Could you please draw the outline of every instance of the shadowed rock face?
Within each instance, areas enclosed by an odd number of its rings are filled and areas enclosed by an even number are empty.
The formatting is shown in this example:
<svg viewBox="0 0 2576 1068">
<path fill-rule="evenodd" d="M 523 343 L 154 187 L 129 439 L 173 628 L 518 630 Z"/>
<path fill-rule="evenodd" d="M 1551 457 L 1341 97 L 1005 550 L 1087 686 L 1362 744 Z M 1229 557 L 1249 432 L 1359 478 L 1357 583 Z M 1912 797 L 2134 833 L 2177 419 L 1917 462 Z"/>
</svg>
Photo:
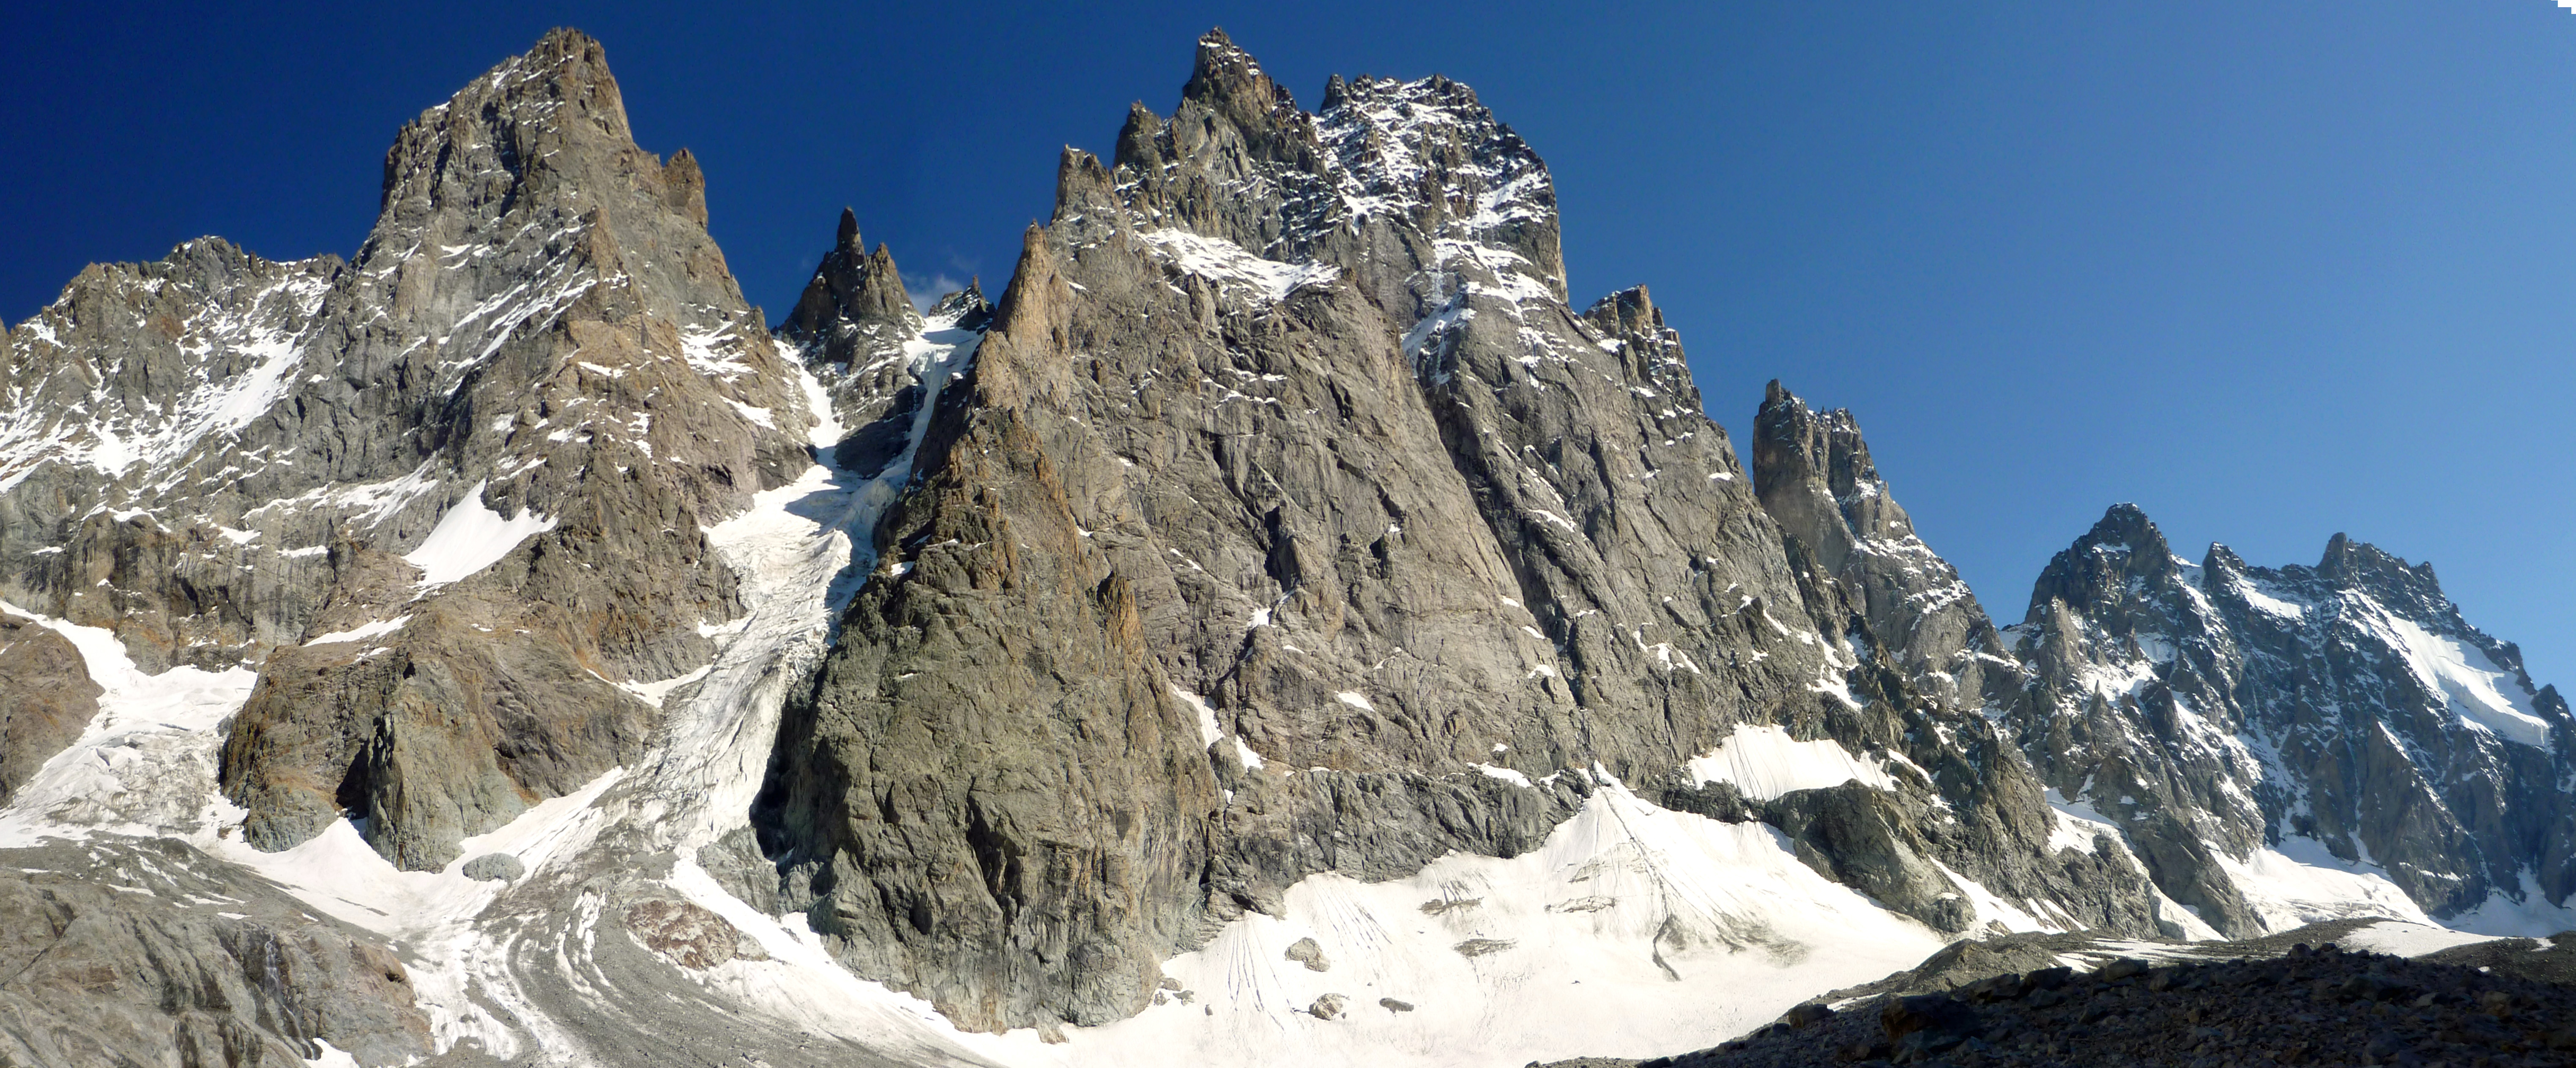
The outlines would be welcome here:
<svg viewBox="0 0 2576 1068">
<path fill-rule="evenodd" d="M 1680 343 L 1640 288 L 1579 313 L 1567 306 L 1552 189 L 1538 157 L 1456 82 L 1333 81 L 1321 113 L 1306 113 L 1221 33 L 1208 35 L 1174 114 L 1132 111 L 1111 164 L 1067 152 L 1053 222 L 1034 229 L 970 375 L 942 395 L 907 493 L 876 530 L 881 556 L 810 696 L 790 705 L 759 812 L 766 846 L 787 873 L 780 908 L 805 911 L 853 970 L 931 999 L 960 1024 L 976 1028 L 1114 1020 L 1147 1005 L 1164 959 L 1315 871 L 1393 878 L 1454 849 L 1507 857 L 1530 849 L 1610 776 L 1721 819 L 1775 818 L 1819 871 L 1869 879 L 1885 901 L 1955 930 L 1973 913 L 1933 858 L 2008 894 L 2046 898 L 2106 928 L 2153 930 L 2141 874 L 2123 853 L 2050 855 L 2051 817 L 2019 756 L 1976 716 L 1925 697 L 1910 673 L 1865 662 L 1870 620 L 1823 609 L 1690 381 Z M 1851 786 L 1747 804 L 1722 784 L 1703 791 L 1680 769 L 1745 724 L 1774 724 L 1912 766 L 1894 792 Z"/>
<path fill-rule="evenodd" d="M 2576 725 L 2555 688 L 2533 688 L 2514 648 L 2470 627 L 2441 592 L 2430 565 L 2414 565 L 2336 534 L 2317 567 L 2254 568 L 2216 544 L 2198 566 L 2177 556 L 2142 511 L 2122 504 L 2050 564 L 2037 584 L 2017 642 L 2033 676 L 2012 717 L 2022 745 L 2051 785 L 2119 820 L 2169 893 L 2230 933 L 2249 934 L 2280 926 L 2233 885 L 2219 860 L 2288 838 L 2311 838 L 2346 862 L 2368 858 L 2432 916 L 2447 918 L 2491 902 L 2565 901 L 2576 886 L 2576 821 L 2563 785 L 2576 779 Z"/>
</svg>

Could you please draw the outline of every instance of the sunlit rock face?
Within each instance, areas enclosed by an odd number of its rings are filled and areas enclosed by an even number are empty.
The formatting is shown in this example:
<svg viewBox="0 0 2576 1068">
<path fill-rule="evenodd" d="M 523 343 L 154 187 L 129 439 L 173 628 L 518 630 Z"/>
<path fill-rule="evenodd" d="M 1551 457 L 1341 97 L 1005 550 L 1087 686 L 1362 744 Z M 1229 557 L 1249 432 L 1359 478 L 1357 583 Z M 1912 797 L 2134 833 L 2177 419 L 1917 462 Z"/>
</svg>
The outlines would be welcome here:
<svg viewBox="0 0 2576 1068">
<path fill-rule="evenodd" d="M 278 264 L 206 237 L 153 264 L 94 266 L 7 339 L 0 382 L 0 901 L 19 980 L 0 984 L 0 1060 L 58 1063 L 858 1064 L 1453 1063 L 1698 1049 L 1969 937 L 2016 930 L 2201 937 L 2348 913 L 2536 923 L 2568 889 L 2567 709 L 2444 602 L 2429 572 L 2340 540 L 2317 569 L 2180 563 L 2134 510 L 2120 510 L 2050 567 L 2022 625 L 2002 632 L 1898 505 L 1852 414 L 1766 390 L 1745 461 L 1704 409 L 1679 337 L 1644 285 L 1571 304 L 1553 183 L 1538 153 L 1454 80 L 1332 79 L 1311 113 L 1220 32 L 1203 37 L 1174 110 L 1132 109 L 1107 161 L 1073 151 L 999 301 L 973 286 L 914 307 L 894 258 L 846 208 L 775 338 L 726 273 L 696 161 L 637 147 L 598 42 L 558 30 L 402 128 L 386 160 L 383 213 L 354 256 Z"/>
</svg>

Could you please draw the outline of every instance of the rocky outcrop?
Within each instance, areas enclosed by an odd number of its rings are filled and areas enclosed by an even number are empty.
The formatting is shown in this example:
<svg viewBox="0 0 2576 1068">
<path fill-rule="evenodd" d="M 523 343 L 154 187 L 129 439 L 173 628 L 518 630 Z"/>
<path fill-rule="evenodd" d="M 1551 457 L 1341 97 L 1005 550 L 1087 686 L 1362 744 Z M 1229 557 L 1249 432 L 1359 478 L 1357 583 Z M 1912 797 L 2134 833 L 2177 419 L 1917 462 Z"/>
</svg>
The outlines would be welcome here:
<svg viewBox="0 0 2576 1068">
<path fill-rule="evenodd" d="M 2329 942 L 2318 948 L 2231 944 L 2157 964 L 2125 956 L 2086 972 L 2023 957 L 2018 967 L 1923 994 L 1852 998 L 1837 1009 L 1811 1003 L 1746 1037 L 1712 1049 L 1639 1061 L 1558 1062 L 1548 1068 L 1800 1068 L 1858 1062 L 1933 1063 L 1952 1061 L 2037 1068 L 2100 1064 L 2111 1048 L 2157 1064 L 2236 1056 L 2291 1063 L 2560 1063 L 2576 1048 L 2576 1023 L 2564 974 L 2544 978 L 2471 965 L 2454 951 L 2416 959 L 2346 951 Z M 2519 957 L 2539 957 L 2548 944 L 2519 940 L 2494 944 Z"/>
<path fill-rule="evenodd" d="M 933 379 L 944 383 L 948 370 L 930 367 L 932 356 L 986 330 L 994 310 L 978 286 L 941 296 L 925 314 L 912 306 L 890 251 L 881 243 L 872 254 L 862 250 L 855 214 L 845 208 L 834 246 L 826 253 L 789 319 L 778 328 L 778 339 L 803 351 L 804 361 L 825 388 L 836 421 L 848 431 L 835 448 L 835 465 L 870 479 L 886 473 L 920 439 L 934 396 Z"/>
<path fill-rule="evenodd" d="M 1110 163 L 1067 151 L 1052 222 L 1034 229 L 972 369 L 936 401 L 905 493 L 876 528 L 877 561 L 810 696 L 790 705 L 759 811 L 765 846 L 786 873 L 779 908 L 804 911 L 853 971 L 929 998 L 960 1025 L 981 1028 L 1114 1020 L 1151 1003 L 1162 960 L 1316 871 L 1392 879 L 1453 850 L 1507 857 L 1533 848 L 1603 782 L 1653 784 L 1673 805 L 1734 819 L 1777 818 L 1818 870 L 1872 883 L 1895 906 L 1954 930 L 1980 918 L 1943 866 L 2104 928 L 2153 930 L 2142 874 L 2124 854 L 2050 850 L 2054 821 L 2019 756 L 1975 715 L 1936 702 L 1817 631 L 1788 548 L 1699 400 L 1677 339 L 1639 288 L 1579 314 L 1567 306 L 1552 189 L 1538 157 L 1456 82 L 1334 81 L 1312 115 L 1221 34 L 1209 34 L 1173 115 L 1132 111 Z M 1753 805 L 1683 768 L 1748 726 L 1776 724 L 1894 768 L 1889 785 L 1797 791 Z"/>
<path fill-rule="evenodd" d="M 91 679 L 79 651 L 61 635 L 21 617 L 0 613 L 0 804 L 6 804 L 50 758 L 78 738 L 96 713 L 102 689 Z"/>
<path fill-rule="evenodd" d="M 0 1059 L 27 1065 L 164 1064 L 193 1068 L 294 1067 L 324 1057 L 323 1042 L 369 1065 L 405 1063 L 433 1052 L 430 1021 L 417 1005 L 411 977 L 398 956 L 336 925 L 314 919 L 295 902 L 235 868 L 213 863 L 174 841 L 9 849 L 0 888 Z"/>
<path fill-rule="evenodd" d="M 2389 880 L 2433 917 L 2453 919 L 2483 908 L 2565 905 L 2576 888 L 2576 823 L 2563 786 L 2576 780 L 2576 724 L 2554 688 L 2533 688 L 2514 648 L 2470 627 L 2442 593 L 2432 571 L 2336 534 L 2316 567 L 2255 568 L 2214 544 L 2199 565 L 2178 557 L 2142 511 L 2121 504 L 2047 567 L 2016 636 L 2032 681 L 2011 716 L 2019 741 L 2051 786 L 2114 822 L 2147 860 L 2161 887 L 2226 933 L 2251 934 L 2326 916 L 2352 902 L 2301 900 L 2248 868 L 2256 850 L 2310 848 Z"/>
<path fill-rule="evenodd" d="M 1932 696 L 1973 709 L 2006 701 L 2020 688 L 2020 673 L 1993 624 L 1957 572 L 1924 543 L 1874 467 L 1854 417 L 1845 409 L 1817 413 L 1773 380 L 1756 419 L 1753 469 L 1760 500 L 1804 559 L 1811 560 L 1818 585 L 1832 590 L 1826 599 L 1846 603 L 1910 679 Z"/>
<path fill-rule="evenodd" d="M 235 721 L 223 758 L 224 790 L 249 810 L 248 839 L 266 849 L 296 844 L 345 813 L 360 816 L 374 845 L 406 868 L 444 866 L 458 841 L 638 756 L 654 710 L 616 685 L 679 676 L 705 663 L 712 647 L 701 629 L 739 615 L 733 580 L 701 530 L 806 466 L 803 397 L 705 231 L 704 178 L 685 152 L 666 162 L 636 147 L 598 42 L 560 30 L 406 126 L 387 155 L 382 215 L 354 260 L 272 264 L 213 239 L 190 243 L 159 264 L 92 268 L 39 317 L 11 332 L 8 414 L 0 427 L 0 595 L 43 613 L 116 630 L 140 667 L 258 665 L 265 680 Z"/>
<path fill-rule="evenodd" d="M 925 322 L 908 298 L 892 256 L 882 242 L 872 254 L 865 250 L 854 211 L 844 208 L 833 248 L 827 253 L 786 321 L 777 328 L 778 338 L 806 347 L 814 354 L 808 362 L 820 367 L 835 367 L 853 374 L 902 354 L 902 342 L 919 334 Z"/>
</svg>

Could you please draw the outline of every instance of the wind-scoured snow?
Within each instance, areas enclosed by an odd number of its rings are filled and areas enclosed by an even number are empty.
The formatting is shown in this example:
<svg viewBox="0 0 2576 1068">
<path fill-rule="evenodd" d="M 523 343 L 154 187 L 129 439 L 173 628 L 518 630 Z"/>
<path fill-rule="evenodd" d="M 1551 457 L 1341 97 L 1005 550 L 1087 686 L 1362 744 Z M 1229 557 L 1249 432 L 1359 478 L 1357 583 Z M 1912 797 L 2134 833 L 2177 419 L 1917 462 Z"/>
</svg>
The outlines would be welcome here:
<svg viewBox="0 0 2576 1068">
<path fill-rule="evenodd" d="M 1340 275 L 1340 268 L 1327 264 L 1282 262 L 1263 258 L 1229 241 L 1174 228 L 1141 229 L 1137 235 L 1153 252 L 1183 271 L 1208 279 L 1222 290 L 1238 290 L 1273 304 L 1301 288 L 1328 284 Z"/>
<path fill-rule="evenodd" d="M 310 320 L 330 287 L 326 276 L 289 263 L 287 276 L 235 299 L 211 304 L 178 327 L 178 352 L 187 360 L 181 380 L 156 385 L 151 403 L 128 407 L 109 382 L 120 367 L 72 361 L 54 373 L 80 375 L 81 398 L 66 404 L 63 392 L 46 379 L 11 384 L 0 417 L 0 492 L 13 487 L 47 459 L 84 464 L 115 478 L 140 465 L 148 472 L 176 471 L 206 438 L 227 439 L 284 399 L 293 375 L 302 364 L 305 339 Z M 27 344 L 57 344 L 57 333 L 41 319 L 24 325 L 20 333 Z M 158 282 L 136 278 L 132 284 L 157 287 Z"/>
<path fill-rule="evenodd" d="M 1828 788 L 1852 782 L 1883 790 L 1896 790 L 1896 782 L 1883 767 L 1856 757 L 1831 738 L 1803 741 L 1793 740 L 1782 726 L 1738 724 L 1731 735 L 1710 752 L 1686 762 L 1694 786 L 1721 781 L 1734 785 L 1740 795 L 1750 800 L 1769 800 L 1797 790 Z"/>
<path fill-rule="evenodd" d="M 2305 616 L 2307 606 L 2291 598 L 2277 595 L 2262 584 L 2251 580 L 2240 580 L 2235 584 L 2234 591 L 2253 607 L 2261 611 L 2288 620 L 2297 621 Z"/>
<path fill-rule="evenodd" d="M 500 561 L 531 536 L 553 529 L 557 520 L 524 508 L 512 517 L 503 517 L 483 503 L 484 482 L 479 482 L 450 507 L 422 544 L 403 558 L 423 570 L 423 585 L 440 585 L 469 577 Z"/>
<path fill-rule="evenodd" d="M 2484 652 L 2457 639 L 2432 633 L 2414 622 L 2388 611 L 2355 613 L 2356 621 L 2379 630 L 2428 690 L 2447 696 L 2451 708 L 2465 723 L 2509 741 L 2537 748 L 2548 749 L 2549 725 L 2533 707 L 2517 675 L 2498 666 Z"/>
</svg>

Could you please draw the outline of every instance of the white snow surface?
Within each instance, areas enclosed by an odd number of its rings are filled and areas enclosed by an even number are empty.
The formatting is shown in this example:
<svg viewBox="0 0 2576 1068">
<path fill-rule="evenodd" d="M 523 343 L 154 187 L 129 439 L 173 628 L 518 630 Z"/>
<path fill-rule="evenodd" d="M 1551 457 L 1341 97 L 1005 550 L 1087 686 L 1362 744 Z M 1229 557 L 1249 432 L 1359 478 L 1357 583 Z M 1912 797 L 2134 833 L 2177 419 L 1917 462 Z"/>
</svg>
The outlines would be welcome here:
<svg viewBox="0 0 2576 1068">
<path fill-rule="evenodd" d="M 2346 947 L 2405 957 L 2416 957 L 2459 946 L 2494 940 L 2500 936 L 2471 933 L 2433 925 L 2390 920 L 2375 923 L 2355 930 L 2336 940 Z"/>
<path fill-rule="evenodd" d="M 2256 609 L 2290 620 L 2302 619 L 2307 608 L 2302 603 L 2277 595 L 2257 582 L 2250 580 L 2241 580 L 2235 584 L 2235 591 Z"/>
<path fill-rule="evenodd" d="M 2576 929 L 2576 896 L 2563 905 L 2551 903 L 2528 868 L 2520 872 L 2518 896 L 2502 890 L 2492 892 L 2488 900 L 2448 921 L 2449 926 L 2462 930 L 2509 937 L 2542 937 Z"/>
<path fill-rule="evenodd" d="M 155 836 L 167 830 L 203 827 L 229 806 L 213 795 L 216 770 L 212 745 L 219 725 L 246 700 L 258 676 L 246 667 L 214 672 L 179 666 L 153 676 L 138 669 L 115 634 L 103 628 L 79 626 L 0 602 L 0 610 L 31 619 L 67 638 L 84 659 L 92 681 L 102 688 L 97 713 L 78 739 L 46 762 L 0 813 L 0 847 L 24 847 L 46 838 L 83 839 L 95 834 Z"/>
<path fill-rule="evenodd" d="M 486 482 L 479 481 L 448 509 L 422 544 L 403 558 L 423 570 L 422 584 L 434 587 L 472 576 L 504 558 L 529 537 L 553 529 L 557 520 L 525 509 L 513 517 L 503 517 L 482 502 Z"/>
<path fill-rule="evenodd" d="M 1811 872 L 1765 824 L 1726 824 L 1649 805 L 1604 776 L 1604 786 L 1538 850 L 1508 860 L 1451 853 L 1411 877 L 1367 884 L 1334 872 L 1311 876 L 1289 889 L 1281 916 L 1249 914 L 1230 923 L 1204 946 L 1167 963 L 1164 971 L 1192 993 L 1106 1027 L 1067 1029 L 1060 1047 L 1020 1040 L 989 1051 L 1009 1065 L 1118 1066 L 1504 1065 L 1588 1054 L 1639 1057 L 1704 1047 L 1761 1024 L 1809 995 L 1913 966 L 1944 943 L 1935 933 Z M 1311 936 L 1333 963 L 1328 972 L 1313 972 L 1284 956 L 1289 945 Z M 1325 1021 L 1307 1010 L 1333 992 L 1349 999 L 1344 1017 Z M 1411 1012 L 1391 1011 L 1381 997 L 1411 1004 Z"/>
<path fill-rule="evenodd" d="M 331 1045 L 328 1041 L 316 1038 L 312 1039 L 321 1051 L 319 1057 L 308 1059 L 304 1062 L 315 1068 L 361 1068 L 360 1064 L 351 1053 Z"/>
<path fill-rule="evenodd" d="M 2376 623 L 2427 689 L 2445 695 L 2453 712 L 2467 724 L 2518 744 L 2548 749 L 2548 723 L 2535 710 L 2518 676 L 2495 664 L 2484 651 L 2447 636 L 2434 634 L 2408 619 L 2384 611 L 2362 614 L 2365 623 Z"/>
<path fill-rule="evenodd" d="M 348 630 L 328 633 L 308 639 L 302 644 L 308 646 L 360 641 L 400 630 L 408 621 L 410 617 L 406 615 L 390 620 L 370 622 Z"/>
<path fill-rule="evenodd" d="M 1897 783 L 1883 767 L 1856 757 L 1831 738 L 1797 742 L 1779 725 L 1737 725 L 1730 736 L 1709 753 L 1690 760 L 1687 765 L 1694 787 L 1713 782 L 1731 782 L 1747 800 L 1769 800 L 1797 790 L 1828 788 L 1855 781 L 1875 789 L 1894 790 Z"/>
<path fill-rule="evenodd" d="M 1275 304 L 1302 287 L 1328 284 L 1340 275 L 1339 267 L 1309 263 L 1296 264 L 1266 259 L 1222 238 L 1209 237 L 1176 228 L 1140 229 L 1138 236 L 1153 252 L 1185 272 L 1208 279 L 1222 290 L 1236 290 Z"/>
<path fill-rule="evenodd" d="M 2210 851 L 2244 897 L 2248 907 L 2268 929 L 2277 932 L 2325 920 L 2380 916 L 2432 927 L 2434 922 L 2373 864 L 2340 860 L 2313 838 L 2285 837 L 2276 848 L 2256 848 L 2249 857 L 2239 860 L 2216 848 Z"/>
</svg>

